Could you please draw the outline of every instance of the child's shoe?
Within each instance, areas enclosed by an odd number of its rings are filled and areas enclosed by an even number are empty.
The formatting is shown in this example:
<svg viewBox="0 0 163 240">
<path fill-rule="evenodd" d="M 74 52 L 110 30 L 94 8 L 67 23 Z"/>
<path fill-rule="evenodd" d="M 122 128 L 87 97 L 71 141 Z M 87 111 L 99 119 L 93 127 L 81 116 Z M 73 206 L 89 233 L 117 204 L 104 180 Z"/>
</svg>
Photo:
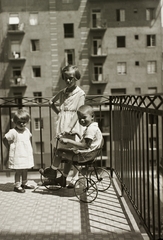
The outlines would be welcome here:
<svg viewBox="0 0 163 240">
<path fill-rule="evenodd" d="M 25 189 L 21 187 L 14 187 L 14 191 L 20 193 L 25 193 Z"/>
<path fill-rule="evenodd" d="M 22 183 L 21 187 L 24 189 L 33 189 L 36 188 L 32 185 L 28 184 L 23 185 Z"/>
<path fill-rule="evenodd" d="M 57 175 L 57 170 L 55 170 L 50 167 L 47 168 L 43 169 L 41 169 L 39 170 L 40 174 L 46 178 L 51 179 L 55 179 Z"/>
</svg>

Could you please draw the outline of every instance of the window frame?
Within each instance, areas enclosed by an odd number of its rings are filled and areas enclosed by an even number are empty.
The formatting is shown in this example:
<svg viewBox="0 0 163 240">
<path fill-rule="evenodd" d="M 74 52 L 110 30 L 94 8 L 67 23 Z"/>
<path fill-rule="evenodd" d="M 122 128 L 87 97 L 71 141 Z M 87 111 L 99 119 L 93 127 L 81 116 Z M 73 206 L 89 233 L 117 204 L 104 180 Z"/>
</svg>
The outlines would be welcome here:
<svg viewBox="0 0 163 240">
<path fill-rule="evenodd" d="M 40 40 L 38 39 L 32 39 L 30 40 L 31 44 L 31 51 L 34 52 L 39 52 L 40 50 Z M 37 47 L 36 40 L 38 42 L 38 46 Z M 36 48 L 36 50 L 33 49 Z"/>
<path fill-rule="evenodd" d="M 69 65 L 67 64 L 74 65 L 75 63 L 75 49 L 65 49 L 65 65 Z M 72 58 L 72 61 L 69 61 L 69 57 L 71 54 Z"/>
<path fill-rule="evenodd" d="M 35 103 L 42 103 L 42 98 L 39 98 L 39 97 L 42 97 L 42 92 L 33 92 L 33 95 L 35 97 L 35 101 L 34 101 Z M 38 97 L 38 98 L 37 98 Z"/>
<path fill-rule="evenodd" d="M 119 22 L 125 22 L 126 14 L 125 13 L 125 9 L 116 9 L 116 20 Z"/>
<path fill-rule="evenodd" d="M 38 18 L 38 13 L 29 13 L 29 24 L 30 26 L 34 26 L 38 25 L 39 19 Z M 37 18 L 31 18 L 32 15 L 35 16 L 33 15 L 37 16 Z M 32 22 L 33 20 L 33 24 Z M 36 20 L 36 21 L 35 22 L 35 20 Z"/>
<path fill-rule="evenodd" d="M 74 24 L 72 23 L 65 23 L 63 24 L 64 32 L 64 38 L 74 38 Z M 68 24 L 70 28 L 71 25 L 72 29 L 71 30 L 73 31 L 68 31 Z M 66 29 L 67 27 L 67 31 Z"/>
<path fill-rule="evenodd" d="M 41 76 L 41 66 L 32 66 L 32 77 L 35 78 L 40 78 Z M 39 75 L 36 71 L 37 70 L 38 70 L 39 68 Z M 36 75 L 38 74 L 38 76 Z"/>
<path fill-rule="evenodd" d="M 95 36 L 97 37 L 93 37 L 92 43 L 92 47 L 93 49 L 92 48 L 93 55 L 97 55 L 98 56 L 102 55 L 102 37 L 100 36 Z M 96 47 L 95 45 L 96 43 Z"/>
<path fill-rule="evenodd" d="M 126 36 L 117 36 L 117 48 L 126 48 Z"/>
<path fill-rule="evenodd" d="M 9 13 L 9 25 L 18 25 L 20 21 L 19 14 L 20 13 Z M 11 19 L 14 19 L 12 23 Z M 10 21 L 11 21 L 11 22 L 10 23 Z"/>
<path fill-rule="evenodd" d="M 146 43 L 147 47 L 155 47 L 156 45 L 156 35 L 154 34 L 150 34 L 146 35 Z"/>
<path fill-rule="evenodd" d="M 127 75 L 127 63 L 125 62 L 117 62 L 117 74 L 120 75 Z M 119 71 L 120 68 L 121 71 Z"/>
<path fill-rule="evenodd" d="M 153 60 L 154 61 L 150 60 L 152 61 L 147 61 L 147 73 L 150 74 L 156 74 L 157 72 L 157 61 Z"/>
<path fill-rule="evenodd" d="M 39 131 L 37 130 L 43 129 L 43 118 L 39 119 L 41 118 L 34 118 L 34 130 Z"/>
<path fill-rule="evenodd" d="M 154 19 L 155 19 L 155 8 L 146 8 L 146 21 L 150 21 Z"/>
<path fill-rule="evenodd" d="M 99 9 L 92 9 L 91 14 L 91 24 L 92 28 L 96 28 L 101 27 L 102 17 L 101 13 L 101 9 L 97 8 Z"/>
<path fill-rule="evenodd" d="M 101 63 L 94 63 L 93 68 L 94 81 L 99 82 L 103 81 L 103 64 Z M 96 72 L 97 70 L 97 74 Z"/>
</svg>

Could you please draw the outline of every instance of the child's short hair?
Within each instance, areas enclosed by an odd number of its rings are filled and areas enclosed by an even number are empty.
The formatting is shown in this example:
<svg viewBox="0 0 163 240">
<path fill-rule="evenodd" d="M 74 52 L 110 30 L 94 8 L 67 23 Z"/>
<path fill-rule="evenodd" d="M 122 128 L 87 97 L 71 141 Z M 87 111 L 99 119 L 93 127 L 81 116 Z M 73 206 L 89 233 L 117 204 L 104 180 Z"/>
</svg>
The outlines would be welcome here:
<svg viewBox="0 0 163 240">
<path fill-rule="evenodd" d="M 65 68 L 62 68 L 61 72 L 63 81 L 65 76 L 66 75 L 74 75 L 72 76 L 78 80 L 81 78 L 81 75 L 77 66 L 75 65 L 68 65 L 64 67 Z"/>
<path fill-rule="evenodd" d="M 30 115 L 29 114 L 26 110 L 22 109 L 20 109 L 16 112 L 15 113 L 13 119 L 13 121 L 15 124 L 19 121 L 26 121 L 24 122 L 28 123 L 30 119 Z"/>
<path fill-rule="evenodd" d="M 88 113 L 93 116 L 94 116 L 94 112 L 93 108 L 89 105 L 82 105 L 82 107 L 81 105 L 77 111 L 78 112 L 84 113 Z"/>
</svg>

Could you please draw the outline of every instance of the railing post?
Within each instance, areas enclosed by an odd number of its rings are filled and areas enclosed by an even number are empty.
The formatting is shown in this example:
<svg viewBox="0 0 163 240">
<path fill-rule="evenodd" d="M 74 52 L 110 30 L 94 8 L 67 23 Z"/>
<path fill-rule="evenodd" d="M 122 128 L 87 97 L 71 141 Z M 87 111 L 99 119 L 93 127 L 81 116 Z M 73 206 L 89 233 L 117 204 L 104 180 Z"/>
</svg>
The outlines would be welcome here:
<svg viewBox="0 0 163 240">
<path fill-rule="evenodd" d="M 120 148 L 121 164 L 121 196 L 123 196 L 124 188 L 123 183 L 124 185 L 123 180 L 123 117 L 122 102 L 122 97 L 120 97 Z"/>
<path fill-rule="evenodd" d="M 110 101 L 109 102 L 110 116 L 110 165 L 111 177 L 113 177 L 113 162 L 112 155 L 113 157 L 112 150 L 113 152 L 113 147 L 112 140 L 113 142 L 113 137 L 112 132 L 113 134 L 113 130 L 112 119 L 113 121 L 112 116 L 113 118 L 112 113 L 112 98 L 110 95 L 109 99 Z"/>
</svg>

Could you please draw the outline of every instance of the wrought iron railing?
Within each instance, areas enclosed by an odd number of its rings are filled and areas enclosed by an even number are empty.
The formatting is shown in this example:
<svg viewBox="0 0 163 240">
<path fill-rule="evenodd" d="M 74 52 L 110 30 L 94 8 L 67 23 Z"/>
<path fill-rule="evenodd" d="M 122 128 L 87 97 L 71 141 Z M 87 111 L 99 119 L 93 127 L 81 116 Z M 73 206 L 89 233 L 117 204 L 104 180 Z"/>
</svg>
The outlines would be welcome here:
<svg viewBox="0 0 163 240">
<path fill-rule="evenodd" d="M 163 238 L 163 165 L 163 95 L 159 94 L 157 95 L 145 95 L 135 96 L 131 95 L 111 96 L 87 96 L 86 103 L 94 107 L 96 118 L 103 133 L 105 141 L 102 158 L 98 161 L 103 165 L 110 168 L 112 174 L 114 170 L 121 187 L 122 196 L 125 191 L 133 206 L 140 218 L 150 238 L 155 240 Z M 26 107 L 29 111 L 31 115 L 31 120 L 29 126 L 32 133 L 32 142 L 34 150 L 34 155 L 36 164 L 33 170 L 38 170 L 39 167 L 49 166 L 52 160 L 53 154 L 53 142 L 55 134 L 55 124 L 57 117 L 49 107 L 49 98 L 38 98 L 0 98 L 0 139 L 6 131 L 13 126 L 12 121 L 12 116 L 15 109 L 22 107 Z M 1 171 L 6 171 L 5 164 L 7 157 L 7 151 L 0 140 L 1 167 Z"/>
</svg>

